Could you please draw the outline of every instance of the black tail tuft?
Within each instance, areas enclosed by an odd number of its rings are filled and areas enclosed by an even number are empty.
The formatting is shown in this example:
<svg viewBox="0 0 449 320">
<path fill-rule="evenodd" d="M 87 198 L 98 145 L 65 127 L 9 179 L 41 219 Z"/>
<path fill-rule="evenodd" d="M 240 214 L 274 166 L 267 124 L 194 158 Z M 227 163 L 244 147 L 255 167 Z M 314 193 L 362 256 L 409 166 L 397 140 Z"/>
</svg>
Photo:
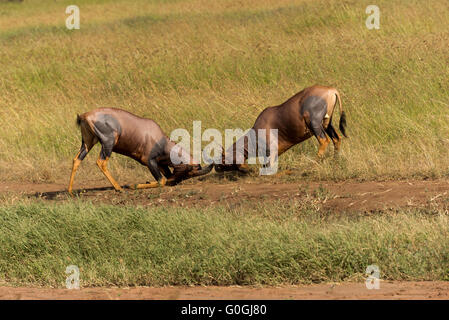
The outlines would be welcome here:
<svg viewBox="0 0 449 320">
<path fill-rule="evenodd" d="M 77 116 L 77 121 L 76 119 L 77 126 L 80 126 L 81 122 L 81 118 L 78 114 Z"/>
<path fill-rule="evenodd" d="M 346 137 L 347 137 L 346 132 L 346 124 L 347 126 L 346 120 L 346 116 L 344 110 L 341 115 L 339 124 L 339 128 L 342 134 Z"/>
</svg>

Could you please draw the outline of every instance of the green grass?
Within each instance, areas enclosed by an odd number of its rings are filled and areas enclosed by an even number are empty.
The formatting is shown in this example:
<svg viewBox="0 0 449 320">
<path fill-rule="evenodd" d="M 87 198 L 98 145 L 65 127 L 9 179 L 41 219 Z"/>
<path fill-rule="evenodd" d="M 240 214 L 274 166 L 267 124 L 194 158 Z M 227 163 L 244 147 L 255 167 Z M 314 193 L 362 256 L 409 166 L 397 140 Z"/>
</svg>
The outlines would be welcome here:
<svg viewBox="0 0 449 320">
<path fill-rule="evenodd" d="M 76 114 L 102 106 L 115 106 L 156 120 L 167 133 L 180 126 L 192 132 L 192 120 L 203 120 L 203 128 L 249 128 L 261 110 L 268 106 L 277 105 L 305 87 L 316 83 L 335 86 L 340 90 L 348 118 L 349 139 L 344 140 L 341 160 L 312 165 L 318 144 L 312 138 L 281 156 L 281 168 L 298 168 L 312 179 L 439 177 L 448 175 L 449 161 L 448 118 L 449 70 L 447 66 L 449 51 L 449 13 L 445 0 L 434 0 L 431 7 L 424 1 L 401 0 L 376 2 L 381 11 L 381 29 L 376 31 L 365 28 L 367 1 L 250 1 L 244 3 L 229 1 L 78 1 L 81 12 L 81 30 L 65 30 L 65 8 L 71 1 L 28 1 L 21 3 L 0 3 L 0 92 L 0 175 L 1 179 L 44 181 L 66 179 L 74 156 L 80 145 L 80 135 L 75 125 Z M 114 156 L 111 169 L 119 180 L 140 177 L 147 169 L 121 156 Z M 102 177 L 94 164 L 94 159 L 89 159 L 81 171 L 96 179 Z M 96 148 L 90 158 L 96 158 Z"/>
<path fill-rule="evenodd" d="M 363 281 L 366 267 L 372 264 L 379 265 L 382 279 L 407 280 L 449 280 L 449 216 L 442 210 L 406 210 L 398 212 L 381 212 L 370 215 L 337 214 L 308 209 L 306 204 L 297 202 L 266 204 L 243 210 L 222 208 L 200 209 L 162 208 L 151 209 L 111 206 L 98 206 L 74 201 L 59 205 L 21 203 L 0 207 L 0 281 L 11 284 L 64 287 L 66 276 L 65 270 L 68 265 L 77 265 L 80 269 L 81 286 L 190 285 L 219 285 L 296 284 L 333 281 Z"/>
</svg>

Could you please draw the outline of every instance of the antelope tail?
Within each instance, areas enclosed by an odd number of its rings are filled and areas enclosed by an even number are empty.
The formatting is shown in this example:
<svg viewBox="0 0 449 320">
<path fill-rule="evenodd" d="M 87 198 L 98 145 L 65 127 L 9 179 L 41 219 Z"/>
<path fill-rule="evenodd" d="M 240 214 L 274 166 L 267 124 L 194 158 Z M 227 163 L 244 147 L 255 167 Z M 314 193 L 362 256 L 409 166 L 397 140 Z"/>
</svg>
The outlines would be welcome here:
<svg viewBox="0 0 449 320">
<path fill-rule="evenodd" d="M 347 124 L 346 119 L 346 115 L 342 107 L 341 99 L 339 93 L 337 92 L 335 92 L 336 97 L 339 105 L 340 115 L 339 128 L 342 134 L 346 137 L 347 137 L 346 130 L 346 126 Z"/>
</svg>

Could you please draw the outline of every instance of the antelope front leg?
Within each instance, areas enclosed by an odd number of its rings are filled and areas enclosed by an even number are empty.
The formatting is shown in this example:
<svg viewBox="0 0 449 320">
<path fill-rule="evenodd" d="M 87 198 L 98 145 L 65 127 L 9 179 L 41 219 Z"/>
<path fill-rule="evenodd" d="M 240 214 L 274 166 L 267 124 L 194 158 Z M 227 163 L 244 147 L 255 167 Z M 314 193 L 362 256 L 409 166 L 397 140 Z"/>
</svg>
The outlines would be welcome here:
<svg viewBox="0 0 449 320">
<path fill-rule="evenodd" d="M 134 187 L 137 189 L 143 189 L 161 187 L 165 186 L 167 179 L 164 177 L 162 175 L 157 162 L 155 159 L 150 159 L 148 162 L 148 167 L 150 171 L 153 176 L 157 181 L 155 182 L 144 184 L 138 184 Z"/>
<path fill-rule="evenodd" d="M 97 159 L 97 164 L 100 169 L 113 186 L 114 187 L 116 191 L 122 191 L 122 189 L 116 181 L 111 175 L 107 167 L 107 163 L 109 159 L 109 157 L 104 158 L 106 159 L 101 159 L 101 157 Z"/>
<path fill-rule="evenodd" d="M 162 187 L 166 185 L 167 179 L 164 177 L 162 177 L 159 181 L 155 182 L 148 183 L 146 184 L 139 184 L 135 185 L 135 189 L 144 189 L 153 188 Z"/>
</svg>

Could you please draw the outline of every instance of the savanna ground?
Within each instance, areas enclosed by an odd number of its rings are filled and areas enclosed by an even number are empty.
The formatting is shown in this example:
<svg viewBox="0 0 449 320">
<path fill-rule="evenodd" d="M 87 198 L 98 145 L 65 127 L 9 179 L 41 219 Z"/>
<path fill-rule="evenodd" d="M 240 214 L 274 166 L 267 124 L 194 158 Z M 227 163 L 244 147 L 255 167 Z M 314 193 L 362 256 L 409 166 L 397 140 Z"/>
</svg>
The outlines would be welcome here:
<svg viewBox="0 0 449 320">
<path fill-rule="evenodd" d="M 446 298 L 449 290 L 449 100 L 449 6 L 447 1 L 375 1 L 381 11 L 380 30 L 367 30 L 365 8 L 373 1 L 197 1 L 40 1 L 26 0 L 20 3 L 0 2 L 0 282 L 0 298 L 122 298 L 223 298 L 314 298 Z M 76 114 L 102 106 L 116 106 L 157 121 L 167 134 L 178 127 L 192 132 L 192 120 L 202 120 L 202 129 L 250 128 L 261 109 L 281 103 L 298 91 L 316 83 L 338 87 L 348 116 L 348 139 L 343 140 L 341 155 L 334 157 L 330 146 L 325 161 L 316 160 L 317 143 L 312 138 L 281 155 L 279 175 L 261 178 L 255 169 L 246 177 L 212 174 L 172 187 L 141 191 L 127 190 L 122 195 L 111 190 L 95 164 L 99 148 L 95 147 L 81 166 L 75 179 L 76 197 L 70 198 L 65 191 L 72 160 L 80 146 L 80 135 L 75 124 Z M 115 154 L 109 163 L 112 173 L 122 185 L 151 180 L 148 170 L 129 159 Z M 77 3 L 81 12 L 81 30 L 65 29 L 65 7 Z M 381 272 L 381 290 L 365 290 L 366 266 L 377 264 Z M 65 284 L 67 265 L 79 266 L 82 291 L 66 291 Z"/>
</svg>

